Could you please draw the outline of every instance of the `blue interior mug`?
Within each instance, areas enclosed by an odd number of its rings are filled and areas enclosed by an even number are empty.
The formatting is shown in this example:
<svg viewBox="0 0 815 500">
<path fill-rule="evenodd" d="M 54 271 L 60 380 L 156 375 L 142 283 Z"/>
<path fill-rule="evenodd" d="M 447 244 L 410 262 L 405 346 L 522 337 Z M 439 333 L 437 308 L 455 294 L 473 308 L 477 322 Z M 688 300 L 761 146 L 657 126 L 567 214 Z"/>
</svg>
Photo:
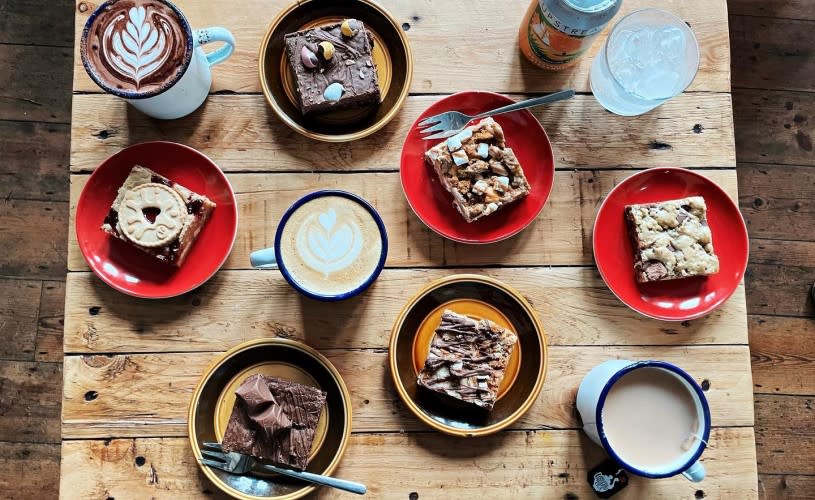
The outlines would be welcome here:
<svg viewBox="0 0 815 500">
<path fill-rule="evenodd" d="M 278 269 L 289 284 L 305 296 L 322 301 L 334 301 L 346 299 L 357 295 L 366 289 L 376 280 L 384 266 L 387 257 L 388 243 L 387 233 L 381 217 L 371 204 L 356 194 L 340 190 L 321 190 L 309 194 L 296 201 L 284 214 L 277 228 L 273 247 L 252 252 L 249 259 L 253 267 L 264 269 Z"/>
</svg>

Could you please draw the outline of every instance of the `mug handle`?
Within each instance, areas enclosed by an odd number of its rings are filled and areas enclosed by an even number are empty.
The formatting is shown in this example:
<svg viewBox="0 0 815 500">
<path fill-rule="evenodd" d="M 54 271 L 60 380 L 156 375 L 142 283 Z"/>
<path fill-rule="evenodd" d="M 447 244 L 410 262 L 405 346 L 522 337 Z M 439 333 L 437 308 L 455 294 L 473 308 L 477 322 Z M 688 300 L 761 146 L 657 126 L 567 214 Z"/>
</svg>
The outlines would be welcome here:
<svg viewBox="0 0 815 500">
<path fill-rule="evenodd" d="M 206 54 L 206 58 L 209 65 L 213 66 L 222 62 L 229 58 L 233 52 L 235 47 L 235 40 L 233 34 L 225 28 L 219 27 L 211 27 L 197 30 L 194 32 L 195 47 L 199 47 L 211 42 L 224 42 L 224 45 L 212 52 Z"/>
<path fill-rule="evenodd" d="M 682 472 L 682 475 L 690 481 L 695 483 L 700 482 L 705 478 L 706 472 L 704 467 L 701 462 L 698 461 L 693 464 L 686 470 Z"/>
<path fill-rule="evenodd" d="M 256 251 L 255 251 L 250 254 L 250 262 L 253 267 L 261 269 L 278 269 L 278 266 L 275 253 L 274 248 L 268 248 Z"/>
</svg>

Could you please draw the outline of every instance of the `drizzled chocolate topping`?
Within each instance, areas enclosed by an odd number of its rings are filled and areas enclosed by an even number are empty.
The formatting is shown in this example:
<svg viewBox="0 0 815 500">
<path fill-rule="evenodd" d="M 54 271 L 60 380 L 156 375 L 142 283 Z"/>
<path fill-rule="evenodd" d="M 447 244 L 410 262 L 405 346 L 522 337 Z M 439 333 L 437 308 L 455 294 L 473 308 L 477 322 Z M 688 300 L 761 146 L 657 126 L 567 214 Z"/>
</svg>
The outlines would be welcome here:
<svg viewBox="0 0 815 500">
<path fill-rule="evenodd" d="M 112 91 L 123 91 L 149 95 L 160 92 L 176 80 L 185 69 L 192 54 L 187 25 L 169 5 L 157 0 L 112 0 L 100 6 L 84 32 L 80 50 L 83 62 L 90 75 L 102 86 Z"/>
<path fill-rule="evenodd" d="M 316 427 L 326 399 L 326 393 L 318 389 L 288 381 L 258 374 L 248 378 L 236 391 L 237 398 L 223 438 L 222 446 L 225 451 L 242 453 L 283 466 L 306 469 Z"/>
<path fill-rule="evenodd" d="M 445 309 L 430 346 L 430 352 L 418 377 L 418 384 L 427 389 L 488 410 L 492 409 L 497 397 L 497 393 L 517 337 L 514 333 L 488 320 L 484 319 L 478 321 Z"/>
</svg>

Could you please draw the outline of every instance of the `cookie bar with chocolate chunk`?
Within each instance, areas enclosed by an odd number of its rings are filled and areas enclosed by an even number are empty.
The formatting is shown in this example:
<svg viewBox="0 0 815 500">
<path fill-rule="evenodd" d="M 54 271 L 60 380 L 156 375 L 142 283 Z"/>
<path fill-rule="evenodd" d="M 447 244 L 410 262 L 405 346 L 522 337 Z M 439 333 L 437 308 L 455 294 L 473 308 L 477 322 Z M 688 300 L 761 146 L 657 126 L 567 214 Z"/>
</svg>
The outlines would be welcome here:
<svg viewBox="0 0 815 500">
<path fill-rule="evenodd" d="M 486 118 L 432 148 L 425 153 L 425 159 L 435 170 L 443 186 L 453 197 L 453 204 L 467 222 L 472 222 L 528 195 L 530 191 L 530 186 L 512 149 L 506 146 L 504 133 L 500 125 L 491 118 Z"/>
<path fill-rule="evenodd" d="M 488 410 L 493 408 L 513 349 L 517 341 L 517 334 L 486 319 L 476 320 L 446 309 L 442 314 L 441 321 L 431 342 L 430 351 L 417 380 L 419 386 L 456 401 Z"/>
<path fill-rule="evenodd" d="M 635 248 L 634 265 L 637 281 L 642 283 L 716 274 L 719 270 L 719 261 L 714 251 L 711 232 L 707 222 L 707 211 L 705 200 L 700 196 L 692 196 L 687 198 L 651 203 L 625 206 L 625 215 L 631 237 Z"/>
</svg>

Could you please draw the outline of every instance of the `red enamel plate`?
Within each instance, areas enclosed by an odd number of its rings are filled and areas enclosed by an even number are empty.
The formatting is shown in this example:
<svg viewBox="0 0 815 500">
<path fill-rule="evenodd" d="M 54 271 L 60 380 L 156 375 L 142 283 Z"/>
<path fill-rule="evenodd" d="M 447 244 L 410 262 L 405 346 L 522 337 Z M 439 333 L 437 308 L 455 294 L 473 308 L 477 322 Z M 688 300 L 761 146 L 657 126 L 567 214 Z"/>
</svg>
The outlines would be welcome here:
<svg viewBox="0 0 815 500">
<path fill-rule="evenodd" d="M 108 285 L 126 294 L 144 298 L 165 298 L 180 295 L 196 288 L 209 279 L 223 265 L 231 250 L 236 237 L 237 223 L 237 206 L 231 186 L 217 165 L 201 153 L 184 145 L 168 142 L 148 142 L 126 148 L 107 159 L 90 176 L 81 194 L 76 210 L 76 231 L 79 247 L 90 268 Z M 134 165 L 142 165 L 200 194 L 206 195 L 217 205 L 180 269 L 159 262 L 135 248 L 104 233 L 100 228 L 121 186 Z"/>
<path fill-rule="evenodd" d="M 452 240 L 467 243 L 493 243 L 515 235 L 533 222 L 542 209 L 552 188 L 554 176 L 554 160 L 552 148 L 548 137 L 539 121 L 527 109 L 494 117 L 504 130 L 508 147 L 512 148 L 518 159 L 530 184 L 531 190 L 527 197 L 475 222 L 467 223 L 452 205 L 453 197 L 444 189 L 432 167 L 425 162 L 423 153 L 441 141 L 424 141 L 415 124 L 427 117 L 453 110 L 473 115 L 513 103 L 512 99 L 496 93 L 475 91 L 468 91 L 455 94 L 437 101 L 421 114 L 410 129 L 402 149 L 400 174 L 403 189 L 409 204 L 420 220 L 437 233 Z"/>
<path fill-rule="evenodd" d="M 593 232 L 593 245 L 594 257 L 600 273 L 607 285 L 620 300 L 637 312 L 656 319 L 675 321 L 689 320 L 708 314 L 727 300 L 735 291 L 742 279 L 747 265 L 749 249 L 747 229 L 737 206 L 722 188 L 698 173 L 680 168 L 655 168 L 632 175 L 611 190 L 598 211 Z M 715 251 L 720 260 L 720 270 L 716 275 L 642 284 L 637 283 L 633 268 L 633 245 L 630 239 L 624 215 L 624 206 L 675 199 L 700 194 L 705 200 L 708 211 L 707 215 Z"/>
</svg>

